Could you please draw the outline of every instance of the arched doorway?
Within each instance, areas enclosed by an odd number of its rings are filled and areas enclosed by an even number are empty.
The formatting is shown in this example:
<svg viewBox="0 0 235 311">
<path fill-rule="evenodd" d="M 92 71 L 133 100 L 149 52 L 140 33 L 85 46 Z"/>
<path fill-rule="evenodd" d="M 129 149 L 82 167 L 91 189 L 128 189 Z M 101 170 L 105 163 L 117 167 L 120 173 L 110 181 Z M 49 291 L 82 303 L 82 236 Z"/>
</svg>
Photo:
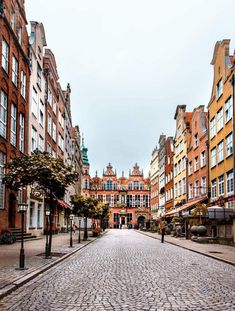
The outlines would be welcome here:
<svg viewBox="0 0 235 311">
<path fill-rule="evenodd" d="M 145 217 L 143 216 L 139 216 L 138 219 L 138 228 L 143 228 L 145 225 Z"/>
<path fill-rule="evenodd" d="M 9 196 L 9 203 L 8 220 L 9 225 L 10 229 L 12 226 L 14 229 L 15 225 L 16 211 L 16 198 L 14 194 L 12 192 Z"/>
</svg>

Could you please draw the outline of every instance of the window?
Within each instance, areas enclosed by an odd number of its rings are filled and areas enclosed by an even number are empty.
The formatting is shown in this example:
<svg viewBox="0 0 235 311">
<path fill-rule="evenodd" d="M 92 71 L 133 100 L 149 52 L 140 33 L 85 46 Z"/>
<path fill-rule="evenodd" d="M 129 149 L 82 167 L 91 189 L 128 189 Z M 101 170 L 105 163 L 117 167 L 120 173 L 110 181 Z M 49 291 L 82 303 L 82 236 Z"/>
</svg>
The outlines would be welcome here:
<svg viewBox="0 0 235 311">
<path fill-rule="evenodd" d="M 144 190 L 144 184 L 142 183 L 140 183 L 140 190 Z"/>
<path fill-rule="evenodd" d="M 177 176 L 177 164 L 175 164 L 174 169 L 174 175 Z"/>
<path fill-rule="evenodd" d="M 217 83 L 216 88 L 216 99 L 218 100 L 223 93 L 223 86 L 222 79 Z"/>
<path fill-rule="evenodd" d="M 223 161 L 224 157 L 224 144 L 222 140 L 218 145 L 218 163 L 222 161 Z"/>
<path fill-rule="evenodd" d="M 132 195 L 127 195 L 127 207 L 132 207 Z"/>
<path fill-rule="evenodd" d="M 183 181 L 183 194 L 187 193 L 186 192 L 186 179 L 184 176 Z"/>
<path fill-rule="evenodd" d="M 8 74 L 9 64 L 9 46 L 5 40 L 3 38 L 2 43 L 2 67 Z"/>
<path fill-rule="evenodd" d="M 215 116 L 210 122 L 210 139 L 211 139 L 215 136 L 216 132 L 215 121 Z"/>
<path fill-rule="evenodd" d="M 51 107 L 52 107 L 52 94 L 50 89 L 48 89 L 48 102 Z"/>
<path fill-rule="evenodd" d="M 17 60 L 13 55 L 12 60 L 12 81 L 15 85 L 16 87 L 18 83 L 18 62 Z"/>
<path fill-rule="evenodd" d="M 199 196 L 199 181 L 197 181 L 199 180 L 195 181 L 194 186 L 194 195 L 195 197 Z"/>
<path fill-rule="evenodd" d="M 37 83 L 40 88 L 41 88 L 41 84 L 42 74 L 42 70 L 40 65 L 39 64 L 38 62 L 37 64 Z"/>
<path fill-rule="evenodd" d="M 30 202 L 30 208 L 29 215 L 30 213 L 29 218 L 29 227 L 33 227 L 34 225 L 34 216 L 35 208 L 35 204 L 34 202 Z"/>
<path fill-rule="evenodd" d="M 194 171 L 197 171 L 199 168 L 199 160 L 198 155 L 196 158 L 195 156 L 194 163 Z"/>
<path fill-rule="evenodd" d="M 37 130 L 33 127 L 35 126 L 32 126 L 31 133 L 31 151 L 33 152 L 37 147 Z"/>
<path fill-rule="evenodd" d="M 192 199 L 193 197 L 193 184 L 190 184 L 189 187 L 189 199 Z"/>
<path fill-rule="evenodd" d="M 52 129 L 52 119 L 50 114 L 48 112 L 48 126 L 47 130 L 51 137 Z"/>
<path fill-rule="evenodd" d="M 128 190 L 132 190 L 133 186 L 132 188 L 132 183 L 129 183 L 128 186 Z"/>
<path fill-rule="evenodd" d="M 44 139 L 40 134 L 39 137 L 39 145 L 38 143 L 39 147 L 39 150 L 43 152 L 44 150 Z"/>
<path fill-rule="evenodd" d="M 45 110 L 43 102 L 40 100 L 39 109 L 39 121 L 40 125 L 44 128 L 44 114 Z"/>
<path fill-rule="evenodd" d="M 111 195 L 106 195 L 106 202 L 110 204 L 111 202 Z"/>
<path fill-rule="evenodd" d="M 191 175 L 193 173 L 192 162 L 191 160 L 189 163 L 189 175 Z"/>
<path fill-rule="evenodd" d="M 182 132 L 182 128 L 180 124 L 178 127 L 177 134 L 178 138 L 180 136 Z"/>
<path fill-rule="evenodd" d="M 16 146 L 16 123 L 17 109 L 15 105 L 13 104 L 11 104 L 11 126 L 10 133 L 11 131 L 10 141 L 13 146 Z"/>
<path fill-rule="evenodd" d="M 148 195 L 143 195 L 143 207 L 148 207 L 148 203 L 149 199 Z"/>
<path fill-rule="evenodd" d="M 212 182 L 211 188 L 212 190 L 211 196 L 213 200 L 214 199 L 217 197 L 216 183 L 216 180 L 215 178 Z"/>
<path fill-rule="evenodd" d="M 134 181 L 134 190 L 139 190 L 139 181 Z"/>
<path fill-rule="evenodd" d="M 21 82 L 20 91 L 23 98 L 25 98 L 26 94 L 26 75 L 23 70 L 22 72 L 21 70 Z"/>
<path fill-rule="evenodd" d="M 53 121 L 52 133 L 52 137 L 55 142 L 56 142 L 56 125 Z"/>
<path fill-rule="evenodd" d="M 135 201 L 134 204 L 135 202 L 135 207 L 140 207 L 140 195 L 135 195 Z"/>
<path fill-rule="evenodd" d="M 198 147 L 198 134 L 195 134 L 194 137 L 194 148 Z"/>
<path fill-rule="evenodd" d="M 18 25 L 17 34 L 18 40 L 21 46 L 22 42 L 22 26 L 20 24 Z"/>
<path fill-rule="evenodd" d="M 53 98 L 53 111 L 56 116 L 56 102 L 54 96 Z"/>
<path fill-rule="evenodd" d="M 37 228 L 41 228 L 42 226 L 42 204 L 38 204 L 37 217 Z"/>
<path fill-rule="evenodd" d="M 120 220 L 120 214 L 118 213 L 113 213 L 113 222 L 118 222 L 119 224 Z"/>
<path fill-rule="evenodd" d="M 214 167 L 216 164 L 216 148 L 213 148 L 211 151 L 211 167 Z"/>
<path fill-rule="evenodd" d="M 87 179 L 85 179 L 84 184 L 85 189 L 89 189 L 89 183 Z"/>
<path fill-rule="evenodd" d="M 230 133 L 226 138 L 226 157 L 231 156 L 229 155 L 233 154 L 233 140 L 232 133 Z"/>
<path fill-rule="evenodd" d="M 117 183 L 114 183 L 114 190 L 117 190 L 118 188 L 118 187 Z"/>
<path fill-rule="evenodd" d="M 182 162 L 182 170 L 185 170 L 186 168 L 186 157 L 183 157 Z"/>
<path fill-rule="evenodd" d="M 227 173 L 227 192 L 228 194 L 232 194 L 234 190 L 233 189 L 233 171 L 231 171 Z"/>
<path fill-rule="evenodd" d="M 175 183 L 175 197 L 178 197 L 178 185 L 179 184 Z"/>
<path fill-rule="evenodd" d="M 219 196 L 224 194 L 224 177 L 222 174 L 220 177 L 219 175 L 218 182 L 218 192 Z"/>
<path fill-rule="evenodd" d="M 206 164 L 206 151 L 203 151 L 201 154 L 201 167 L 204 167 Z"/>
<path fill-rule="evenodd" d="M 10 18 L 10 25 L 14 32 L 15 24 L 15 13 L 13 9 L 11 9 Z"/>
<path fill-rule="evenodd" d="M 217 132 L 219 132 L 223 127 L 223 109 L 221 108 L 217 113 Z"/>
<path fill-rule="evenodd" d="M 107 188 L 105 189 L 110 190 L 114 189 L 113 188 L 113 185 L 112 180 L 107 180 Z"/>
<path fill-rule="evenodd" d="M 127 213 L 127 222 L 132 222 L 132 213 Z"/>
<path fill-rule="evenodd" d="M 7 94 L 3 91 L 1 91 L 1 95 L 0 110 L 0 135 L 5 138 L 6 138 L 6 134 L 7 120 Z"/>
<path fill-rule="evenodd" d="M 63 152 L 64 150 L 64 139 L 60 133 L 59 132 L 58 139 L 58 145 Z"/>
<path fill-rule="evenodd" d="M 178 183 L 178 195 L 181 196 L 182 192 L 182 185 L 181 187 L 182 182 L 180 180 Z"/>
<path fill-rule="evenodd" d="M 33 87 L 32 92 L 32 112 L 37 119 L 38 106 L 37 108 L 38 104 L 38 95 L 35 89 Z"/>
<path fill-rule="evenodd" d="M 4 153 L 0 152 L 0 209 L 4 209 L 5 207 L 5 186 L 6 185 L 2 184 L 2 180 L 5 174 L 5 170 L 4 166 L 6 162 L 6 155 Z"/>
<path fill-rule="evenodd" d="M 230 97 L 225 103 L 225 122 L 228 122 L 232 117 L 232 98 Z"/>
<path fill-rule="evenodd" d="M 201 178 L 201 194 L 205 194 L 207 192 L 206 181 L 206 176 L 205 176 Z"/>
<path fill-rule="evenodd" d="M 20 126 L 19 131 L 19 150 L 22 152 L 24 152 L 24 116 L 21 112 L 19 118 L 20 125 L 19 123 Z"/>
<path fill-rule="evenodd" d="M 181 172 L 181 160 L 179 160 L 178 165 L 178 174 L 182 173 Z"/>
</svg>

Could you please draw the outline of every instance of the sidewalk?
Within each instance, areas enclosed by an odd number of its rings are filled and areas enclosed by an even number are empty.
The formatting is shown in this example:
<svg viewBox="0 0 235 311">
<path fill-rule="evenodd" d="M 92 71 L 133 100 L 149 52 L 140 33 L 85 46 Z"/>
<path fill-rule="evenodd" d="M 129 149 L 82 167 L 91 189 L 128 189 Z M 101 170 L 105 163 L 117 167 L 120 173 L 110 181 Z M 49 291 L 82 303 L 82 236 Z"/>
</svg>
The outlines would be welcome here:
<svg viewBox="0 0 235 311">
<path fill-rule="evenodd" d="M 184 248 L 204 255 L 233 265 L 235 266 L 235 247 L 231 246 L 224 245 L 218 244 L 203 244 L 191 241 L 192 240 L 187 240 L 184 238 L 177 238 L 167 235 L 165 235 L 164 240 L 165 242 Z M 136 232 L 146 235 L 152 238 L 158 239 L 160 243 L 161 236 L 157 233 L 138 231 L 136 229 Z"/>
<path fill-rule="evenodd" d="M 39 274 L 47 270 L 87 245 L 97 239 L 93 237 L 89 236 L 88 241 L 82 241 L 83 236 L 83 232 L 81 232 L 81 243 L 78 245 L 78 232 L 73 233 L 73 248 L 69 248 L 70 242 L 70 233 L 61 233 L 57 235 L 53 235 L 52 246 L 52 258 L 48 259 L 44 258 L 43 254 L 45 250 L 45 236 L 40 239 L 25 241 L 24 245 L 25 255 L 25 266 L 28 270 L 16 270 L 19 266 L 20 243 L 15 243 L 11 245 L 0 245 L 0 299 L 2 298 L 18 287 L 24 284 L 35 277 Z M 87 233 L 91 235 L 91 232 Z"/>
</svg>

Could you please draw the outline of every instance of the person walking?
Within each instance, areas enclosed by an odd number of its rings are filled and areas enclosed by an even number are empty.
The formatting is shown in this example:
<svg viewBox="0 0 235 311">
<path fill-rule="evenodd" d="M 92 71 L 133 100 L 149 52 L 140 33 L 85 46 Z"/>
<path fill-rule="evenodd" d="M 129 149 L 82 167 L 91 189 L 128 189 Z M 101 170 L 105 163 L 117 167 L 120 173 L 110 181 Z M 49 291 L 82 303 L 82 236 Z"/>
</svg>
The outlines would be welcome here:
<svg viewBox="0 0 235 311">
<path fill-rule="evenodd" d="M 164 243 L 164 238 L 165 232 L 166 222 L 163 220 L 160 224 L 161 239 L 161 243 Z"/>
</svg>

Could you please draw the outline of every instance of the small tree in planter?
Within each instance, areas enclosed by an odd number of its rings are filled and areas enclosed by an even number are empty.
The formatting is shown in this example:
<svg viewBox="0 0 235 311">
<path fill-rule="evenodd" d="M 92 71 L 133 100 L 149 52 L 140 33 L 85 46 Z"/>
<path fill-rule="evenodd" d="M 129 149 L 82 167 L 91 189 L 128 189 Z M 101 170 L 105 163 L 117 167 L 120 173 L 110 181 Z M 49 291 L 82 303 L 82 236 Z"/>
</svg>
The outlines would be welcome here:
<svg viewBox="0 0 235 311">
<path fill-rule="evenodd" d="M 49 236 L 49 256 L 51 252 L 52 238 L 53 217 L 58 198 L 62 199 L 68 186 L 74 183 L 78 180 L 78 173 L 74 170 L 73 166 L 69 166 L 65 165 L 62 159 L 53 157 L 53 156 L 46 152 L 41 152 L 37 150 L 31 154 L 13 158 L 10 162 L 5 165 L 6 173 L 3 179 L 3 183 L 5 183 L 8 188 L 14 191 L 19 191 L 20 188 L 28 186 L 36 185 L 37 190 L 42 191 L 45 196 L 45 201 L 50 205 Z"/>
<path fill-rule="evenodd" d="M 87 197 L 79 195 L 73 195 L 71 198 L 71 203 L 73 207 L 73 214 L 78 216 L 79 217 L 84 217 L 84 240 L 87 240 L 88 236 L 87 227 L 87 219 L 93 217 L 95 212 L 95 209 L 99 201 L 98 200 L 98 199 L 91 197 Z"/>
</svg>

